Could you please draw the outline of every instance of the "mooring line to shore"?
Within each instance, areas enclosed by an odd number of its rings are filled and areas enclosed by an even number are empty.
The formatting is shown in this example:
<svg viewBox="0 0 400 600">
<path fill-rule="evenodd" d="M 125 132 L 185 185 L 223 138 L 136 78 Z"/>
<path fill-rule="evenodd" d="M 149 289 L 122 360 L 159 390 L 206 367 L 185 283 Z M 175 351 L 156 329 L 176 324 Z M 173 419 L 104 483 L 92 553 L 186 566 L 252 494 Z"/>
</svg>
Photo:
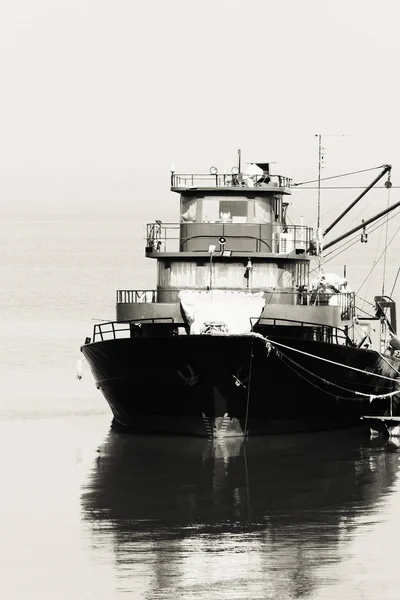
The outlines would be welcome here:
<svg viewBox="0 0 400 600">
<path fill-rule="evenodd" d="M 289 357 L 282 353 L 278 353 L 278 357 L 283 361 L 286 360 L 313 377 L 321 381 L 327 385 L 335 387 L 339 389 L 358 396 L 367 397 L 371 403 L 375 399 L 381 399 L 390 398 L 400 393 L 400 389 L 383 394 L 371 394 L 350 389 L 330 381 L 320 376 L 304 367 Z M 337 398 L 349 400 L 356 400 L 356 398 L 345 397 L 334 394 L 322 388 L 296 371 L 296 373 L 311 385 Z"/>
<path fill-rule="evenodd" d="M 269 339 L 268 341 L 274 346 L 275 345 L 279 346 L 286 349 L 299 353 L 334 365 L 348 369 L 367 375 L 383 379 L 390 381 L 395 381 L 393 378 L 375 373 L 367 371 L 354 367 L 340 363 L 303 351 Z"/>
</svg>

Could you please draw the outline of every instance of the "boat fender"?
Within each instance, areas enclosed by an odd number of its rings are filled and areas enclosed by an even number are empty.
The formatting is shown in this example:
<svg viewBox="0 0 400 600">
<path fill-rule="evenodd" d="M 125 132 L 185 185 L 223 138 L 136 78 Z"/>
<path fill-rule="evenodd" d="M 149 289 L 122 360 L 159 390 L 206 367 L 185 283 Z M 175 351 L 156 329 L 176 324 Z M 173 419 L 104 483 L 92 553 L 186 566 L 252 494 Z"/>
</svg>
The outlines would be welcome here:
<svg viewBox="0 0 400 600">
<path fill-rule="evenodd" d="M 77 360 L 76 374 L 76 378 L 79 380 L 81 380 L 83 376 L 83 367 L 82 360 L 80 359 Z"/>
</svg>

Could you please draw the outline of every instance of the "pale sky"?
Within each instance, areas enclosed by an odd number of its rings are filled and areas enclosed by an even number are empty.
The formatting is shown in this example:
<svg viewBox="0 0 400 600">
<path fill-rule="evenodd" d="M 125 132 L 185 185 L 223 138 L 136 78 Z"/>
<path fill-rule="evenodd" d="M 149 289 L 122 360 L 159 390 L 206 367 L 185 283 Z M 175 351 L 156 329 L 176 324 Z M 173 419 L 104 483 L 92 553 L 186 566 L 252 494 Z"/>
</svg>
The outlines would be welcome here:
<svg viewBox="0 0 400 600">
<path fill-rule="evenodd" d="M 400 182 L 399 61 L 400 38 L 398 31 L 400 9 L 397 1 L 343 0 L 168 0 L 0 0 L 0 210 L 60 210 L 89 202 L 105 213 L 118 207 L 135 207 L 155 219 L 154 206 L 164 218 L 177 201 L 169 191 L 169 167 L 174 164 L 178 172 L 207 172 L 210 165 L 229 170 L 236 162 L 239 147 L 244 161 L 275 161 L 278 171 L 299 181 L 317 176 L 317 133 L 328 134 L 325 138 L 325 176 L 388 163 L 393 164 L 393 183 Z"/>
</svg>

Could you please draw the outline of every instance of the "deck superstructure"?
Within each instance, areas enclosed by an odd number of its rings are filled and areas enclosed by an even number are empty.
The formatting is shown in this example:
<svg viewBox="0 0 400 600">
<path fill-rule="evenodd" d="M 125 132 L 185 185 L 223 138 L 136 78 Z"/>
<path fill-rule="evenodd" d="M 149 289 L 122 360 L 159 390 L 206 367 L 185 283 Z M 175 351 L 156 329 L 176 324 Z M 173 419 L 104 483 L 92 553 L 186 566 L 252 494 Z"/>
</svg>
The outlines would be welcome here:
<svg viewBox="0 0 400 600">
<path fill-rule="evenodd" d="M 354 306 L 354 294 L 331 290 L 330 304 L 322 296 L 313 294 L 309 287 L 309 261 L 315 252 L 316 244 L 312 228 L 299 224 L 288 224 L 286 215 L 291 182 L 286 176 L 271 174 L 269 163 L 257 163 L 255 173 L 247 174 L 171 174 L 171 190 L 180 195 L 180 223 L 153 222 L 147 225 L 146 256 L 158 261 L 158 280 L 156 290 L 118 290 L 117 295 L 117 320 L 124 321 L 137 318 L 150 318 L 170 313 L 176 322 L 183 326 L 179 308 L 179 293 L 183 290 L 257 290 L 263 293 L 266 306 L 263 317 L 271 319 L 277 317 L 276 305 L 280 305 L 279 316 L 283 319 L 330 323 L 339 328 L 343 317 L 347 320 L 351 319 Z M 320 306 L 319 314 L 312 311 L 307 319 L 307 306 Z M 334 305 L 342 307 L 340 311 L 332 309 Z M 301 316 L 296 306 L 302 306 Z M 286 306 L 283 314 L 281 304 Z"/>
</svg>

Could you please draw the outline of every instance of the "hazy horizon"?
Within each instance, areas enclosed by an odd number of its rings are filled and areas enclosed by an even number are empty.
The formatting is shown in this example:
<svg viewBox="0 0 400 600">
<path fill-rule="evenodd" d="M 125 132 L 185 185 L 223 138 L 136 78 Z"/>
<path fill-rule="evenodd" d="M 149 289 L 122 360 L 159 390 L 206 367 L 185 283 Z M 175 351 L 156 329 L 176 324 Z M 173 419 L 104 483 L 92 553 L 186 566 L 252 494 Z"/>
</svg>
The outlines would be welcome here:
<svg viewBox="0 0 400 600">
<path fill-rule="evenodd" d="M 400 45 L 397 30 L 398 5 L 392 1 L 375 4 L 358 0 L 321 3 L 315 0 L 279 2 L 223 0 L 153 2 L 88 0 L 18 0 L 0 5 L 0 69 L 3 86 L 0 116 L 0 213 L 4 221 L 22 215 L 40 219 L 91 218 L 94 224 L 101 216 L 132 221 L 136 232 L 144 230 L 145 223 L 158 218 L 171 222 L 178 219 L 178 197 L 169 190 L 171 164 L 179 172 L 207 172 L 211 164 L 228 173 L 237 162 L 237 150 L 242 149 L 242 165 L 254 161 L 272 162 L 275 170 L 300 182 L 318 177 L 318 134 L 322 134 L 324 150 L 323 177 L 389 164 L 393 166 L 391 191 L 375 187 L 333 232 L 333 236 L 400 200 L 400 153 L 397 142 L 400 126 L 396 118 L 399 92 L 395 77 Z M 380 171 L 369 171 L 350 179 L 336 180 L 338 185 L 361 186 L 357 189 L 323 190 L 321 197 L 322 227 L 326 227 Z M 317 213 L 317 190 L 295 189 L 290 200 L 289 215 L 291 221 L 315 225 Z M 375 241 L 382 250 L 383 236 L 369 229 L 369 245 L 359 244 L 340 260 L 340 265 L 373 258 Z M 386 262 L 395 269 L 398 253 L 392 244 Z M 395 215 L 389 222 L 387 240 L 397 232 L 398 219 Z"/>
<path fill-rule="evenodd" d="M 111 203 L 130 208 L 153 203 L 163 211 L 165 205 L 174 206 L 169 189 L 169 165 L 174 164 L 178 172 L 207 172 L 211 164 L 228 171 L 237 162 L 237 148 L 242 150 L 243 161 L 274 161 L 278 170 L 298 181 L 315 178 L 317 171 L 317 133 L 322 133 L 325 150 L 324 176 L 393 163 L 393 183 L 400 182 L 400 154 L 397 148 L 400 127 L 397 121 L 398 87 L 395 77 L 400 44 L 396 28 L 400 9 L 394 1 L 377 4 L 362 1 L 320 3 L 315 0 L 279 2 L 223 0 L 153 2 L 89 0 L 17 0 L 0 6 L 0 69 L 2 80 L 0 158 L 0 204 L 2 212 L 79 210 L 80 202 L 93 203 L 99 211 L 112 212 Z"/>
</svg>

